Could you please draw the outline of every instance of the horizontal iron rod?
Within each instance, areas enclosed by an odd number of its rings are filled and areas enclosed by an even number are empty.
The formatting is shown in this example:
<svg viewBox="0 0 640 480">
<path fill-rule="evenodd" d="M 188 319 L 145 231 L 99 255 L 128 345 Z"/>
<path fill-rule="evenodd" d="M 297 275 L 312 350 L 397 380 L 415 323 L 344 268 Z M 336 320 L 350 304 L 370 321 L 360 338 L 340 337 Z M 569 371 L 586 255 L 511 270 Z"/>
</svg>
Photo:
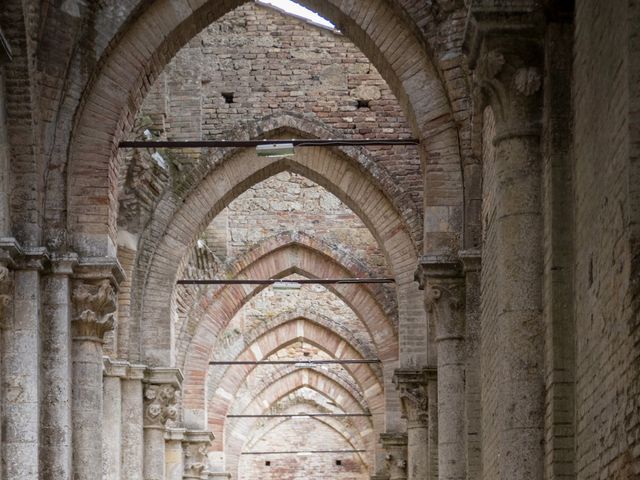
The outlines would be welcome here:
<svg viewBox="0 0 640 480">
<path fill-rule="evenodd" d="M 363 449 L 352 449 L 350 450 L 313 450 L 291 451 L 258 451 L 242 452 L 242 455 L 258 455 L 281 454 L 307 454 L 336 453 L 366 453 L 367 451 Z"/>
<path fill-rule="evenodd" d="M 301 417 L 368 417 L 373 416 L 369 413 L 316 413 L 318 414 L 310 413 L 301 413 L 297 414 L 259 414 L 253 415 L 249 414 L 227 415 L 227 418 L 278 418 Z"/>
<path fill-rule="evenodd" d="M 271 279 L 182 279 L 175 282 L 180 285 L 246 285 L 252 285 L 289 284 L 378 284 L 395 283 L 395 278 L 332 278 L 328 279 L 307 279 L 293 280 Z"/>
<path fill-rule="evenodd" d="M 372 364 L 382 362 L 378 359 L 342 359 L 338 360 L 270 360 L 248 361 L 210 361 L 209 365 L 279 365 L 298 364 L 311 365 L 334 364 Z"/>
<path fill-rule="evenodd" d="M 300 147 L 325 146 L 376 146 L 399 145 L 419 145 L 419 139 L 409 138 L 407 139 L 364 139 L 360 140 L 354 139 L 297 139 L 285 140 L 281 139 L 273 140 L 248 140 L 244 141 L 226 140 L 173 141 L 123 141 L 119 143 L 118 148 L 208 148 L 256 147 L 258 145 L 289 144 Z"/>
</svg>

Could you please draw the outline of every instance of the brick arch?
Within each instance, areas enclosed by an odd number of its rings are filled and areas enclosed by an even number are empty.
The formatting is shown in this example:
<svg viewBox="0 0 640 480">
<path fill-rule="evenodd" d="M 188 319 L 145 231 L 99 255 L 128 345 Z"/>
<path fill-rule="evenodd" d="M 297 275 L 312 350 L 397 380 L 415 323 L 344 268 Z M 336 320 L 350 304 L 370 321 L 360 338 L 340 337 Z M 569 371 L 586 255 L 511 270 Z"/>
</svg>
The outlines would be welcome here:
<svg viewBox="0 0 640 480">
<path fill-rule="evenodd" d="M 311 321 L 299 318 L 290 321 L 272 329 L 262 335 L 249 345 L 235 360 L 262 360 L 272 355 L 277 351 L 300 339 L 317 347 L 333 358 L 363 358 L 362 354 L 351 345 L 345 342 L 342 337 Z M 227 369 L 221 382 L 216 385 L 216 390 L 207 402 L 208 426 L 216 436 L 220 434 L 230 405 L 232 401 L 228 394 L 234 397 L 243 382 L 256 367 L 252 365 L 236 365 Z M 369 365 L 344 365 L 346 369 L 356 381 L 364 396 L 369 410 L 382 415 L 384 411 L 384 392 L 382 384 L 375 372 Z"/>
<path fill-rule="evenodd" d="M 321 421 L 340 433 L 352 447 L 364 450 L 365 446 L 363 439 L 358 435 L 353 432 L 342 423 L 337 420 L 330 417 L 319 417 L 315 420 Z M 245 443 L 242 448 L 242 451 L 253 448 L 256 443 L 274 429 L 287 420 L 286 418 L 271 418 L 265 422 L 264 426 L 252 429 L 252 435 Z M 289 413 L 289 409 L 303 405 L 307 405 L 310 407 L 305 412 L 312 413 L 331 413 L 331 411 L 318 403 L 302 397 L 296 396 L 294 400 L 290 402 L 286 409 L 278 411 L 284 413 Z"/>
<path fill-rule="evenodd" d="M 370 229 L 382 249 L 396 282 L 399 318 L 408 326 L 413 323 L 415 334 L 419 335 L 424 323 L 424 307 L 419 290 L 413 279 L 417 255 L 401 219 L 383 193 L 372 184 L 366 175 L 350 163 L 348 158 L 326 149 L 314 147 L 302 149 L 291 159 L 265 159 L 256 163 L 254 152 L 243 150 L 217 166 L 200 184 L 195 192 L 186 199 L 168 227 L 152 254 L 154 260 L 150 265 L 142 295 L 141 334 L 142 360 L 152 365 L 173 364 L 173 334 L 168 319 L 172 316 L 169 299 L 185 256 L 182 252 L 191 246 L 213 217 L 242 192 L 251 186 L 275 174 L 285 170 L 300 174 L 328 189 L 350 207 Z M 424 328 L 424 342 L 426 346 L 426 328 Z M 243 296 L 240 288 L 235 294 Z M 164 319 L 165 323 L 159 323 L 157 319 Z"/>
<path fill-rule="evenodd" d="M 222 2 L 211 0 L 195 0 L 183 3 L 172 0 L 161 0 L 147 4 L 142 3 L 103 54 L 87 86 L 75 116 L 76 120 L 70 142 L 67 176 L 67 228 L 74 233 L 73 246 L 83 256 L 113 255 L 115 251 L 117 200 L 115 196 L 117 185 L 116 145 L 130 127 L 133 117 L 149 87 L 177 51 L 207 25 L 248 0 L 233 0 Z M 385 0 L 354 0 L 350 2 L 335 0 L 302 0 L 301 3 L 317 11 L 335 23 L 374 64 L 400 102 L 414 131 L 423 141 L 422 153 L 427 167 L 426 190 L 426 205 L 435 207 L 442 221 L 431 230 L 427 230 L 427 247 L 431 249 L 458 249 L 459 227 L 456 223 L 463 196 L 458 135 L 447 93 L 429 56 L 412 30 Z M 55 204 L 55 192 L 47 192 L 46 197 L 52 209 L 64 209 L 65 205 Z"/>
<path fill-rule="evenodd" d="M 249 269 L 254 263 L 280 249 L 294 247 L 309 248 L 340 268 L 335 271 L 347 276 L 362 277 L 370 276 L 369 267 L 343 249 L 337 250 L 320 239 L 299 231 L 288 231 L 277 234 L 262 241 L 247 252 L 228 262 L 225 268 L 218 272 L 217 277 L 222 278 L 233 278 L 260 274 L 286 276 L 286 271 L 255 272 Z M 201 318 L 205 313 L 205 308 L 215 296 L 221 295 L 225 287 L 202 287 L 192 295 L 190 306 L 185 315 L 188 319 L 179 332 L 176 356 L 178 366 L 183 366 L 192 335 L 188 333 L 194 331 Z M 374 298 L 393 328 L 395 337 L 397 334 L 397 314 L 394 295 L 390 292 L 391 287 L 386 287 L 380 284 L 361 285 Z M 330 290 L 348 304 L 338 291 L 329 285 Z M 257 287 L 252 295 L 261 291 L 263 287 Z M 365 325 L 365 330 L 374 343 L 370 332 Z M 314 272 L 308 272 L 313 276 Z"/>
<path fill-rule="evenodd" d="M 356 337 L 353 332 L 334 319 L 320 313 L 307 308 L 300 308 L 298 307 L 293 310 L 284 312 L 270 318 L 268 324 L 260 324 L 250 331 L 239 334 L 236 339 L 218 344 L 212 355 L 212 360 L 220 360 L 231 358 L 240 349 L 244 350 L 247 347 L 256 339 L 270 330 L 278 327 L 283 324 L 299 319 L 305 319 L 335 333 L 342 338 L 346 343 L 351 345 L 366 358 L 374 357 L 376 353 L 372 338 L 369 336 L 363 339 Z"/>
<path fill-rule="evenodd" d="M 410 195 L 397 184 L 386 167 L 373 159 L 371 155 L 363 147 L 335 147 L 360 169 L 367 172 L 373 184 L 384 193 L 401 217 L 411 237 L 417 252 L 422 245 L 422 224 L 421 211 L 417 210 Z M 267 137 L 271 138 L 277 136 L 288 138 L 292 137 L 307 138 L 340 138 L 340 134 L 325 123 L 315 118 L 309 118 L 287 112 L 267 116 L 255 121 L 239 123 L 232 129 L 223 134 L 224 138 L 239 140 L 253 140 Z M 238 151 L 229 149 L 208 149 L 202 161 L 189 171 L 184 174 L 179 186 L 175 190 L 184 191 L 181 197 L 186 197 L 210 172 L 211 166 Z"/>
<path fill-rule="evenodd" d="M 202 373 L 207 371 L 207 366 L 217 337 L 231 319 L 249 299 L 264 288 L 264 286 L 226 285 L 209 299 L 203 299 L 200 303 L 201 311 L 193 317 L 193 325 L 186 328 L 185 333 L 189 337 L 183 341 L 186 354 L 182 367 L 185 373 L 185 385 L 190 388 L 184 399 L 190 404 L 196 404 L 204 400 L 205 380 Z M 348 275 L 348 271 L 331 259 L 305 245 L 291 244 L 269 252 L 257 259 L 239 272 L 238 278 L 278 278 L 294 272 L 305 274 L 310 277 L 338 277 Z M 354 312 L 372 336 L 379 357 L 384 363 L 395 364 L 398 357 L 397 337 L 388 319 L 377 302 L 365 286 L 357 284 L 331 285 L 329 289 L 345 302 Z"/>
<path fill-rule="evenodd" d="M 264 405 L 272 405 L 286 396 L 303 387 L 308 387 L 331 399 L 346 412 L 364 412 L 363 407 L 353 398 L 349 392 L 325 374 L 314 370 L 304 369 L 294 371 L 279 378 L 254 396 L 249 403 L 233 411 L 233 413 L 254 414 L 260 414 L 266 410 Z M 228 420 L 228 425 L 225 429 L 225 442 L 224 449 L 228 468 L 230 463 L 237 466 L 237 457 L 244 443 L 243 434 L 252 430 L 257 418 L 235 418 Z M 353 424 L 362 435 L 365 444 L 368 450 L 373 454 L 376 440 L 374 432 L 382 432 L 382 426 L 376 417 L 352 417 Z M 343 398 L 342 402 L 336 401 Z"/>
</svg>

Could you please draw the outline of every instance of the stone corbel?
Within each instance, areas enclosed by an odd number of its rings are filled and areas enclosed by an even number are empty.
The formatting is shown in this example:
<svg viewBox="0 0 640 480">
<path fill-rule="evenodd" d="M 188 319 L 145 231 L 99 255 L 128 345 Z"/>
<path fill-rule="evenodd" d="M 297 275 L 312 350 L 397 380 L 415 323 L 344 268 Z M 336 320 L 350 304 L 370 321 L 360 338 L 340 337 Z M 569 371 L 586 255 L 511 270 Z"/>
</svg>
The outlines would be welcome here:
<svg viewBox="0 0 640 480">
<path fill-rule="evenodd" d="M 164 429 L 168 422 L 177 420 L 178 416 L 178 406 L 180 399 L 180 390 L 183 378 L 182 374 L 179 369 L 171 368 L 148 368 L 145 374 L 144 399 L 144 428 L 155 428 Z"/>
<path fill-rule="evenodd" d="M 182 441 L 184 454 L 184 479 L 200 479 L 207 478 L 206 470 L 208 465 L 208 450 L 214 438 L 213 434 L 208 431 L 194 431 L 186 430 Z"/>
</svg>

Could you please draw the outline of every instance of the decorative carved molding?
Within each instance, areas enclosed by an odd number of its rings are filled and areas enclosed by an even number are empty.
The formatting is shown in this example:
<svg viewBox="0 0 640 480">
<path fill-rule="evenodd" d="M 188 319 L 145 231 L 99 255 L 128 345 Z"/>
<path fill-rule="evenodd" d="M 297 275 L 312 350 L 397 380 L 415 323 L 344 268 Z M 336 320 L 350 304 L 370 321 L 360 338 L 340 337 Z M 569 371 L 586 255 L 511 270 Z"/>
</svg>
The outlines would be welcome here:
<svg viewBox="0 0 640 480">
<path fill-rule="evenodd" d="M 115 291 L 109 280 L 105 279 L 96 283 L 92 283 L 79 281 L 75 283 L 72 293 L 72 299 L 74 310 L 74 314 L 72 324 L 73 328 L 74 338 L 81 338 L 92 339 L 102 341 L 104 334 L 114 328 L 115 324 L 113 314 L 116 309 L 116 298 Z"/>
<path fill-rule="evenodd" d="M 178 415 L 177 405 L 180 395 L 178 388 L 172 384 L 163 384 L 161 385 L 146 385 L 144 392 L 144 424 L 145 428 L 152 427 L 164 428 L 166 424 L 169 420 L 176 420 Z"/>
</svg>

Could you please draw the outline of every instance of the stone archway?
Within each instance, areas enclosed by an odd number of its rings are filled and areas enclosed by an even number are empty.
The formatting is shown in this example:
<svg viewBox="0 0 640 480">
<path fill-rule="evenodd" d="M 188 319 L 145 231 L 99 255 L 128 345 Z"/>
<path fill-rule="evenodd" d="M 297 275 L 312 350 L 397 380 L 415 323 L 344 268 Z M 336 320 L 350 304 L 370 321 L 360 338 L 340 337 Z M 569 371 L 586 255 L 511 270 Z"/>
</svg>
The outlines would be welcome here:
<svg viewBox="0 0 640 480">
<path fill-rule="evenodd" d="M 140 104 L 149 85 L 179 48 L 204 27 L 243 2 L 239 0 L 222 4 L 212 1 L 204 2 L 178 3 L 166 0 L 141 10 L 114 41 L 104 55 L 82 101 L 71 142 L 68 169 L 68 229 L 74 232 L 73 247 L 84 256 L 111 255 L 115 254 L 116 220 L 117 205 L 114 194 L 116 182 L 116 145 L 131 123 L 132 115 Z M 337 3 L 310 0 L 302 2 L 332 20 L 372 61 L 390 86 L 403 106 L 417 135 L 421 138 L 427 171 L 426 186 L 427 205 L 434 208 L 440 222 L 425 229 L 427 242 L 424 247 L 433 250 L 457 250 L 462 200 L 462 189 L 457 131 L 446 93 L 420 42 L 393 9 L 380 0 L 373 4 L 359 0 L 346 6 Z M 47 198 L 54 199 L 53 192 L 48 192 Z"/>
</svg>

